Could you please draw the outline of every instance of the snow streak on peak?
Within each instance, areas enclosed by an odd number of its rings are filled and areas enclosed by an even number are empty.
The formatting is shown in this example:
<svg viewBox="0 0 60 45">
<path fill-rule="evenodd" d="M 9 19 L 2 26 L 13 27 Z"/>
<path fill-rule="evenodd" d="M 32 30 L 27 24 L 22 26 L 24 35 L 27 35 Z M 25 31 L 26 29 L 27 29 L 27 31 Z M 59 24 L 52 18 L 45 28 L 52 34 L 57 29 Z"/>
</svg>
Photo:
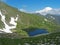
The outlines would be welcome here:
<svg viewBox="0 0 60 45">
<path fill-rule="evenodd" d="M 0 33 L 4 32 L 7 33 L 12 33 L 11 29 L 17 28 L 16 27 L 17 23 L 15 22 L 18 20 L 18 16 L 17 15 L 16 19 L 13 17 L 11 17 L 10 25 L 11 24 L 14 26 L 9 26 L 6 22 L 5 18 L 5 14 L 4 16 L 0 10 L 1 21 L 4 23 L 5 27 L 6 28 L 0 29 Z"/>
</svg>

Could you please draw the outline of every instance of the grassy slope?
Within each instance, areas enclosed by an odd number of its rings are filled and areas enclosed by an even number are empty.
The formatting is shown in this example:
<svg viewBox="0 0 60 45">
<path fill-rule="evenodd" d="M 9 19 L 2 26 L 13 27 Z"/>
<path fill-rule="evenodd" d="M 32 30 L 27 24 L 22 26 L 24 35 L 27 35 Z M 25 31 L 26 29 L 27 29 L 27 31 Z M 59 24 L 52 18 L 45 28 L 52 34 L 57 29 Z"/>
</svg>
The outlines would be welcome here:
<svg viewBox="0 0 60 45">
<path fill-rule="evenodd" d="M 17 28 L 13 30 L 16 30 L 16 32 L 18 32 L 20 34 L 24 35 L 24 34 L 27 35 L 27 33 L 25 32 L 25 30 L 24 31 L 22 29 L 24 29 L 24 28 L 32 28 L 33 27 L 35 28 L 36 27 L 36 28 L 44 28 L 44 29 L 47 29 L 49 32 L 54 32 L 55 30 L 60 29 L 60 26 L 56 25 L 54 22 L 48 22 L 48 21 L 44 21 L 45 17 L 40 15 L 36 15 L 36 14 L 29 14 L 29 13 L 20 12 L 20 11 L 18 11 L 18 9 L 14 8 L 5 4 L 0 2 L 0 10 L 2 10 L 2 13 L 6 15 L 6 22 L 9 24 L 8 22 L 10 21 L 10 18 L 11 16 L 16 17 L 17 13 L 19 15 L 19 18 L 17 22 L 18 23 Z M 1 25 L 3 25 L 3 24 L 1 24 L 1 22 L 0 22 L 0 27 L 3 27 L 3 26 L 1 26 Z M 43 20 L 45 23 L 43 23 Z M 5 10 L 4 12 L 3 10 Z M 5 12 L 5 11 L 7 11 Z M 50 20 L 49 20 L 50 21 Z"/>
<path fill-rule="evenodd" d="M 56 44 L 56 45 L 59 45 L 60 44 L 60 40 L 59 39 L 60 39 L 60 32 L 56 32 L 56 33 L 48 34 L 48 35 L 42 35 L 42 36 L 38 36 L 38 37 L 22 38 L 22 39 L 14 39 L 14 38 L 4 38 L 2 37 L 2 38 L 0 38 L 0 45 L 25 45 L 24 43 L 27 43 L 31 45 L 38 45 L 39 42 L 39 45 L 43 44 L 50 45 L 50 44 Z M 26 45 L 27 45 L 27 44 Z"/>
</svg>

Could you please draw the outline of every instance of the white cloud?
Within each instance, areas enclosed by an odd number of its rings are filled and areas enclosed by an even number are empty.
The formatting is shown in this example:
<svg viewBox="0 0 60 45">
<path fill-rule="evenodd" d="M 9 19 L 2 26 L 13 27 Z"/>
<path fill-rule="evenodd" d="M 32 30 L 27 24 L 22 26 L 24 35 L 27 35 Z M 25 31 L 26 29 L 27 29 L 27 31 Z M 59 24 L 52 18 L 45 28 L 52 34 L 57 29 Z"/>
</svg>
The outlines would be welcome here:
<svg viewBox="0 0 60 45">
<path fill-rule="evenodd" d="M 19 11 L 24 12 L 28 12 L 24 9 L 19 9 Z"/>
<path fill-rule="evenodd" d="M 18 9 L 19 11 L 27 13 L 32 13 L 34 12 L 30 12 L 22 8 L 23 9 Z"/>
<path fill-rule="evenodd" d="M 41 10 L 35 11 L 35 13 L 39 13 L 43 15 L 50 14 L 60 14 L 60 9 L 54 9 L 50 7 L 47 7 Z"/>
<path fill-rule="evenodd" d="M 37 12 L 47 12 L 53 9 L 51 7 L 47 7 L 42 10 L 36 11 Z"/>
</svg>

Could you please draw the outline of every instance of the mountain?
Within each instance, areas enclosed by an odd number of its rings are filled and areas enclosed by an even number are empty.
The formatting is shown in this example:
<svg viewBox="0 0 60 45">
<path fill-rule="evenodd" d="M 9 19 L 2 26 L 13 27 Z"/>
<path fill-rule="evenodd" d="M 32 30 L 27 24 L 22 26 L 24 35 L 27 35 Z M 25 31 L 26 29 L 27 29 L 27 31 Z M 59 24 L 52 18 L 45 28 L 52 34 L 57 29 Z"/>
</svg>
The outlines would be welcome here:
<svg viewBox="0 0 60 45">
<path fill-rule="evenodd" d="M 45 16 L 42 15 L 32 14 L 19 11 L 17 8 L 13 7 L 12 7 L 8 5 L 3 2 L 0 2 L 0 33 L 16 33 L 20 35 L 21 36 L 29 36 L 28 33 L 29 31 L 33 31 L 34 30 L 30 30 L 26 31 L 28 30 L 24 30 L 22 29 L 32 28 L 36 28 L 45 29 L 49 32 L 52 32 L 59 31 L 60 27 L 60 25 L 57 25 L 54 21 L 54 19 L 52 22 L 52 19 L 48 20 Z"/>
<path fill-rule="evenodd" d="M 49 19 L 53 19 L 55 23 L 58 23 L 56 24 L 60 25 L 60 15 L 55 15 L 47 14 L 49 15 L 44 16 Z"/>
<path fill-rule="evenodd" d="M 60 8 L 57 9 L 49 7 L 45 7 L 45 8 L 41 10 L 35 11 L 35 13 L 38 13 L 42 15 L 48 15 L 46 14 L 56 15 L 60 15 Z"/>
<path fill-rule="evenodd" d="M 37 13 L 41 13 L 39 14 L 45 15 L 49 13 L 50 10 L 51 12 L 52 8 L 51 7 L 47 7 L 41 10 L 35 12 Z"/>
</svg>

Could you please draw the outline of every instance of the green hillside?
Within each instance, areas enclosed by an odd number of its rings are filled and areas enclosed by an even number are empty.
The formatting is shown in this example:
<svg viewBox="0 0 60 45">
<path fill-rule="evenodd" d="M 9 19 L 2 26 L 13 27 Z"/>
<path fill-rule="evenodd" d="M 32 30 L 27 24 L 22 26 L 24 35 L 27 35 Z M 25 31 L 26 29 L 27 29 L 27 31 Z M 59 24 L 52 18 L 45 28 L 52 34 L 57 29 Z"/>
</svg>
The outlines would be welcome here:
<svg viewBox="0 0 60 45">
<path fill-rule="evenodd" d="M 0 9 L 5 16 L 6 16 L 6 21 L 8 25 L 9 23 L 8 22 L 10 21 L 10 17 L 16 17 L 18 13 L 19 17 L 19 18 L 17 22 L 18 24 L 17 23 L 17 28 L 12 30 L 12 31 L 24 36 L 25 36 L 29 35 L 26 33 L 29 31 L 25 32 L 27 31 L 22 29 L 31 28 L 36 28 L 45 29 L 50 32 L 54 32 L 59 30 L 60 28 L 59 24 L 58 26 L 54 21 L 50 21 L 53 19 L 49 20 L 44 17 L 45 16 L 35 14 L 25 13 L 20 11 L 16 8 L 10 6 L 2 2 L 0 2 Z M 0 19 L 0 28 L 3 28 L 4 26 L 4 25 L 1 21 Z M 33 30 L 28 30 L 31 31 Z"/>
<path fill-rule="evenodd" d="M 4 37 L 1 38 L 0 36 L 0 45 L 60 45 L 60 32 L 56 32 L 58 33 L 53 33 L 46 35 L 44 35 L 36 37 L 24 38 L 19 39 L 21 38 L 16 39 L 18 38 L 16 38 Z"/>
</svg>

